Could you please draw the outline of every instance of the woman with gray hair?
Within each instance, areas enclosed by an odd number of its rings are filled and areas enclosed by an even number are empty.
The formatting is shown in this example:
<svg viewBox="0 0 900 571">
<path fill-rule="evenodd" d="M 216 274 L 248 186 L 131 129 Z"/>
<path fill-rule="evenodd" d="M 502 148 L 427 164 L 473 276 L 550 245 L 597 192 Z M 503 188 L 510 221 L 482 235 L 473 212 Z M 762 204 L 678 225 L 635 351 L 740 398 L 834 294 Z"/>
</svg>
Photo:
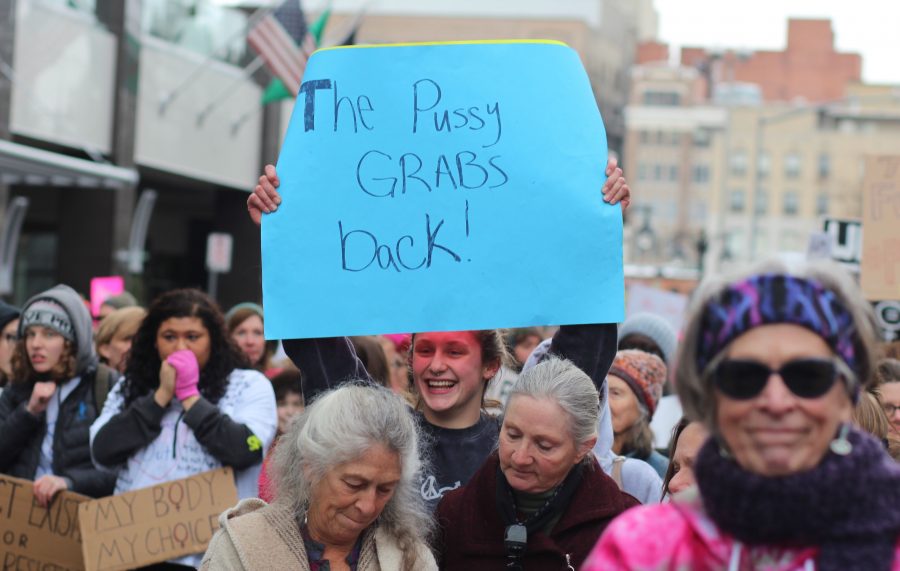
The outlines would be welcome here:
<svg viewBox="0 0 900 571">
<path fill-rule="evenodd" d="M 320 395 L 293 423 L 275 451 L 273 474 L 278 498 L 270 505 L 258 499 L 246 499 L 220 516 L 221 528 L 213 538 L 201 565 L 202 570 L 347 569 L 358 571 L 418 571 L 438 568 L 425 542 L 433 524 L 418 491 L 422 467 L 418 452 L 418 437 L 415 421 L 403 400 L 386 388 L 365 384 L 347 384 Z"/>
<path fill-rule="evenodd" d="M 851 278 L 839 267 L 814 265 L 792 271 L 780 264 L 760 266 L 751 273 L 726 282 L 705 284 L 696 297 L 683 337 L 675 383 L 688 417 L 703 423 L 711 435 L 698 454 L 693 467 L 697 486 L 675 496 L 671 502 L 632 511 L 610 525 L 584 568 L 588 571 L 685 569 L 736 570 L 764 568 L 771 571 L 818 570 L 900 570 L 900 468 L 889 458 L 879 440 L 851 426 L 853 404 L 873 378 L 876 332 L 871 310 Z"/>
<path fill-rule="evenodd" d="M 634 498 L 620 491 L 615 482 L 601 470 L 591 451 L 596 442 L 599 416 L 599 394 L 591 378 L 569 361 L 551 358 L 522 374 L 510 395 L 501 426 L 498 448 L 464 487 L 447 493 L 438 506 L 437 518 L 440 531 L 438 546 L 442 569 L 492 570 L 504 567 L 508 569 L 578 569 L 602 531 L 614 517 L 638 503 Z"/>
</svg>

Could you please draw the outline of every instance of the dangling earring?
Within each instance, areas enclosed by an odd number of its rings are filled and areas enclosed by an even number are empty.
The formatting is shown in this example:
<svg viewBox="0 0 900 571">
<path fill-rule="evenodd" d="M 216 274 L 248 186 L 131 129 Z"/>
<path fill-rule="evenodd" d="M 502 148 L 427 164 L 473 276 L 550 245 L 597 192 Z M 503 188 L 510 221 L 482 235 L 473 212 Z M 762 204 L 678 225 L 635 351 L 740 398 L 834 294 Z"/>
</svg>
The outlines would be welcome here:
<svg viewBox="0 0 900 571">
<path fill-rule="evenodd" d="M 841 427 L 839 434 L 834 440 L 832 440 L 829 447 L 834 454 L 841 456 L 847 456 L 852 452 L 853 446 L 847 438 L 849 431 L 849 423 L 844 423 Z"/>
<path fill-rule="evenodd" d="M 731 454 L 727 449 L 721 441 L 717 441 L 717 446 L 720 457 L 726 460 L 731 460 L 734 458 Z"/>
</svg>

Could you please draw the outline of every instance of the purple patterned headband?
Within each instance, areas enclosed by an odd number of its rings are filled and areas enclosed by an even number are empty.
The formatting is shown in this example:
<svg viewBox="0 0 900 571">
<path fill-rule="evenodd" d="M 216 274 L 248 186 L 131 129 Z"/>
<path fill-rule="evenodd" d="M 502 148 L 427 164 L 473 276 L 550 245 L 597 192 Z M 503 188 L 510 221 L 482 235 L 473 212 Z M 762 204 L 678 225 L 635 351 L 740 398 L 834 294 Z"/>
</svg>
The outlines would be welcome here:
<svg viewBox="0 0 900 571">
<path fill-rule="evenodd" d="M 696 358 L 698 371 L 702 373 L 711 360 L 733 340 L 751 329 L 762 325 L 784 323 L 795 324 L 806 328 L 823 338 L 836 354 L 858 375 L 857 334 L 852 315 L 834 293 L 817 281 L 783 274 L 763 274 L 750 277 L 730 285 L 720 294 L 706 304 L 701 321 L 700 334 Z"/>
</svg>

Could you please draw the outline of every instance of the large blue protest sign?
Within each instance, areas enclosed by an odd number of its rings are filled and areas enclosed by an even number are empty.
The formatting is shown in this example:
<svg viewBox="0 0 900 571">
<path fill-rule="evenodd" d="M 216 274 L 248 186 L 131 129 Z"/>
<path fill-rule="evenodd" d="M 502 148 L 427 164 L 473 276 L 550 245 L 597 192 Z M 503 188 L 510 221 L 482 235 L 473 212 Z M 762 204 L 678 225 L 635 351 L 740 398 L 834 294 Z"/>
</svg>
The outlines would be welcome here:
<svg viewBox="0 0 900 571">
<path fill-rule="evenodd" d="M 601 200 L 607 154 L 605 130 L 578 53 L 558 42 L 513 41 L 352 47 L 316 51 L 310 59 L 277 165 L 283 201 L 277 212 L 264 217 L 262 232 L 263 284 L 266 338 L 288 338 L 622 321 L 624 300 L 621 209 Z"/>
</svg>

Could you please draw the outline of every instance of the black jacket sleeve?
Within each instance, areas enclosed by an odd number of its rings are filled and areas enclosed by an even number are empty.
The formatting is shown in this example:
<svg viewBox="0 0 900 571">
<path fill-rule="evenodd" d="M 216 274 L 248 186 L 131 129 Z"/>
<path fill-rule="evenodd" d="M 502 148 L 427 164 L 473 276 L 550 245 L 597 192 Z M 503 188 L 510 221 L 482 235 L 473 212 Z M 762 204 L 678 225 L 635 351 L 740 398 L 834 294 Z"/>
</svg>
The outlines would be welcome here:
<svg viewBox="0 0 900 571">
<path fill-rule="evenodd" d="M 157 404 L 152 393 L 135 399 L 126 409 L 112 417 L 96 434 L 92 443 L 92 454 L 95 461 L 104 466 L 115 466 L 125 463 L 134 452 L 147 445 L 161 433 L 161 422 L 166 410 Z"/>
<path fill-rule="evenodd" d="M 183 420 L 192 430 L 196 439 L 217 459 L 225 465 L 238 470 L 260 463 L 263 458 L 263 444 L 246 425 L 236 422 L 204 398 L 200 397 L 184 415 Z"/>
<path fill-rule="evenodd" d="M 358 357 L 350 340 L 345 337 L 334 337 L 330 338 L 302 339 L 283 340 L 283 345 L 286 353 L 295 365 L 303 372 L 303 394 L 305 402 L 309 404 L 318 394 L 336 386 L 344 381 L 357 379 L 375 383 Z"/>
<path fill-rule="evenodd" d="M 30 396 L 30 392 L 26 395 L 24 391 L 17 387 L 12 386 L 5 389 L 0 396 L 0 472 L 4 472 L 13 466 L 36 432 L 40 430 L 44 423 L 44 414 L 36 416 L 27 411 L 26 407 Z"/>
<path fill-rule="evenodd" d="M 108 496 L 113 494 L 117 477 L 116 473 L 92 468 L 71 468 L 64 471 L 60 476 L 68 480 L 69 486 L 69 490 L 81 494 L 94 498 L 98 498 Z"/>
<path fill-rule="evenodd" d="M 608 371 L 615 357 L 617 349 L 617 324 L 604 324 L 574 325 L 561 326 L 553 338 L 551 343 L 550 352 L 559 357 L 569 360 L 590 376 L 598 390 L 601 390 Z"/>
</svg>

